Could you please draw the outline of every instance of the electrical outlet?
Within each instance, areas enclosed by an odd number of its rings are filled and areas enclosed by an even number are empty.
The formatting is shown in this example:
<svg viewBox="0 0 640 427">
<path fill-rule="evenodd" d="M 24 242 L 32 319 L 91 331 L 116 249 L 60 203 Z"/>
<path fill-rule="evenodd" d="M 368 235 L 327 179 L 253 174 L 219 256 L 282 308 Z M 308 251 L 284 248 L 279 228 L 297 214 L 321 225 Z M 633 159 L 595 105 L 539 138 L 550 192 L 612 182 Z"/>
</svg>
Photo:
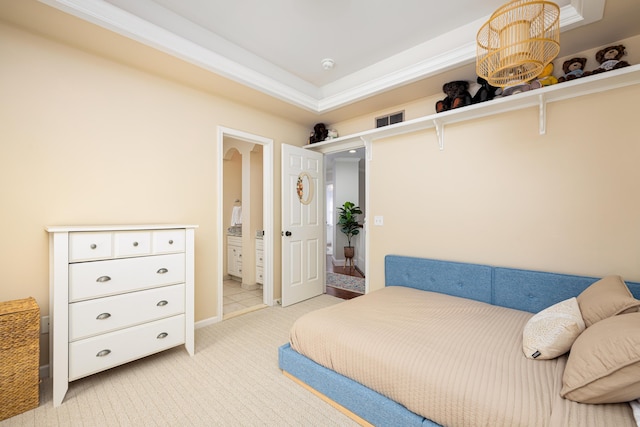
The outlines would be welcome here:
<svg viewBox="0 0 640 427">
<path fill-rule="evenodd" d="M 383 226 L 384 224 L 384 220 L 383 216 L 374 216 L 374 225 L 379 226 Z"/>
</svg>

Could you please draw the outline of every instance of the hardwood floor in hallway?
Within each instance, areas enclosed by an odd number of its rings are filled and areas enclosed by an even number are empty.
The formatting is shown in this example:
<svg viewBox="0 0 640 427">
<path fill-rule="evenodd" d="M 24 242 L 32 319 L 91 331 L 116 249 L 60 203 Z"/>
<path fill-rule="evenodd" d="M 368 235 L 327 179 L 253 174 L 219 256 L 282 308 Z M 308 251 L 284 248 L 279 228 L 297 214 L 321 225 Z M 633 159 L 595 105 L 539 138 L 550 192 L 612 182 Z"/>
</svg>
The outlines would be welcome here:
<svg viewBox="0 0 640 427">
<path fill-rule="evenodd" d="M 328 272 L 332 272 L 338 274 L 342 274 L 357 277 L 364 278 L 364 276 L 360 270 L 356 268 L 352 268 L 346 267 L 339 265 L 334 266 L 331 255 L 327 255 L 326 265 Z M 342 289 L 327 285 L 325 293 L 342 299 L 351 299 L 362 295 L 363 294 Z"/>
<path fill-rule="evenodd" d="M 363 272 L 358 269 L 357 266 L 352 268 L 341 265 L 333 265 L 333 263 L 331 255 L 327 255 L 326 265 L 327 267 L 327 271 L 333 272 L 339 274 L 357 277 L 364 278 Z"/>
</svg>

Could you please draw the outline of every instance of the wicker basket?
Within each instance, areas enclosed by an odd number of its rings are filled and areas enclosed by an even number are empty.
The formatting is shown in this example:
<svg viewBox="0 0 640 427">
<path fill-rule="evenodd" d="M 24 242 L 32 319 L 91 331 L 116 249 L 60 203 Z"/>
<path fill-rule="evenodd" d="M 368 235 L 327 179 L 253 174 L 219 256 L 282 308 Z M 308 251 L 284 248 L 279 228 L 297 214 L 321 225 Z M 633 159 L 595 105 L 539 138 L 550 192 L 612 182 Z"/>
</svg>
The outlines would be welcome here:
<svg viewBox="0 0 640 427">
<path fill-rule="evenodd" d="M 40 310 L 34 298 L 4 302 L 0 302 L 0 421 L 39 406 L 39 354 Z"/>
</svg>

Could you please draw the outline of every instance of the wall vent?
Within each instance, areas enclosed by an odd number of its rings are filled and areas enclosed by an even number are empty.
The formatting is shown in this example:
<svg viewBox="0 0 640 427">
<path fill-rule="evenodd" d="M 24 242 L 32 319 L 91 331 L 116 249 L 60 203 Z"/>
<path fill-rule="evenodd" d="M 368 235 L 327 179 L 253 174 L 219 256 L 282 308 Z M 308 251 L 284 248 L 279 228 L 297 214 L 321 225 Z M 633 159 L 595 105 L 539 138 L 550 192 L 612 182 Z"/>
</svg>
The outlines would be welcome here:
<svg viewBox="0 0 640 427">
<path fill-rule="evenodd" d="M 376 128 L 378 128 L 394 124 L 399 123 L 404 121 L 404 111 L 398 112 L 376 118 L 375 120 L 376 124 Z"/>
</svg>

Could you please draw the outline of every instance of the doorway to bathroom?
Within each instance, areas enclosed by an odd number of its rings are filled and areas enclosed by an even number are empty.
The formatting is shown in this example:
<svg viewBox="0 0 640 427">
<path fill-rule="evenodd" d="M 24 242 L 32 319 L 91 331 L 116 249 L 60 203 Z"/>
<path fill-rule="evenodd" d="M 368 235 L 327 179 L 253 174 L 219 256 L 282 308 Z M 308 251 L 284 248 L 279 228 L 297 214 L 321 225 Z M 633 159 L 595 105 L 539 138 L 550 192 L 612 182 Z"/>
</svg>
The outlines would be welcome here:
<svg viewBox="0 0 640 427">
<path fill-rule="evenodd" d="M 218 127 L 218 152 L 219 156 L 218 181 L 218 213 L 218 254 L 218 317 L 222 320 L 271 305 L 273 300 L 273 172 L 273 140 L 233 129 Z"/>
</svg>

